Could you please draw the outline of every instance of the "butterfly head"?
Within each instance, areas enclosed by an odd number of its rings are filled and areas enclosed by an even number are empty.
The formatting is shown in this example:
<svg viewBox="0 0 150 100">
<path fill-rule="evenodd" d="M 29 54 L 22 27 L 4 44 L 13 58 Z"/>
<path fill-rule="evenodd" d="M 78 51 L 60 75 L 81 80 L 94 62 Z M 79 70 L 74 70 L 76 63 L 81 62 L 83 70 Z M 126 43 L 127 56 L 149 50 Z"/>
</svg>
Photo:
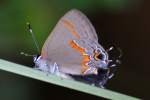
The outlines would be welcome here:
<svg viewBox="0 0 150 100">
<path fill-rule="evenodd" d="M 40 55 L 38 54 L 39 55 L 34 55 L 33 58 L 34 63 L 36 63 L 39 59 L 40 61 Z"/>
<path fill-rule="evenodd" d="M 39 55 L 35 55 L 34 57 L 33 55 L 33 60 L 35 64 L 35 68 L 39 70 L 45 71 L 49 71 L 48 70 L 47 60 L 43 59 L 43 57 Z"/>
<path fill-rule="evenodd" d="M 41 66 L 43 61 L 42 60 L 41 56 L 39 55 L 34 55 L 33 58 L 33 62 L 35 63 L 35 67 L 38 68 Z"/>
</svg>

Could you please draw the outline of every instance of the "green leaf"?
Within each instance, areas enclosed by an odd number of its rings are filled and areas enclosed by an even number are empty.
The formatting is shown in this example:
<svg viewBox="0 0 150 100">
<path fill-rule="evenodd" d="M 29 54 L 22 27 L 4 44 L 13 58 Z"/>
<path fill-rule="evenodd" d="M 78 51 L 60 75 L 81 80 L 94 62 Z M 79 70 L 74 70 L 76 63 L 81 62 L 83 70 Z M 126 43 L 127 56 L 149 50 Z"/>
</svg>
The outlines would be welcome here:
<svg viewBox="0 0 150 100">
<path fill-rule="evenodd" d="M 109 90 L 100 88 L 86 84 L 79 82 L 73 80 L 63 79 L 59 77 L 54 75 L 50 75 L 50 74 L 48 75 L 45 73 L 41 71 L 36 70 L 32 68 L 27 67 L 22 65 L 17 64 L 7 61 L 0 59 L 0 69 L 6 71 L 14 73 L 20 75 L 25 76 L 27 77 L 36 79 L 42 81 L 61 86 L 75 90 L 79 91 L 93 95 L 100 97 L 107 98 L 107 99 L 120 100 L 139 100 L 139 98 L 137 98 L 126 95 L 119 93 Z"/>
</svg>

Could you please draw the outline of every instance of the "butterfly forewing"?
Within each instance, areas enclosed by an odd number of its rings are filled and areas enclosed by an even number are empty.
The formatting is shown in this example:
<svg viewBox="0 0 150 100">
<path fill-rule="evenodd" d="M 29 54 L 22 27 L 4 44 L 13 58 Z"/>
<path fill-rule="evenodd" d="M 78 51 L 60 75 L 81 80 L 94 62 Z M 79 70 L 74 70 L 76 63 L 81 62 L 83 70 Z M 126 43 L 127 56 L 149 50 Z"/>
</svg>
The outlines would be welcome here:
<svg viewBox="0 0 150 100">
<path fill-rule="evenodd" d="M 76 74 L 81 74 L 82 65 L 81 64 L 82 59 L 83 59 L 81 54 L 70 46 L 70 42 L 74 40 L 79 40 L 77 41 L 83 40 L 86 42 L 90 42 L 87 40 L 91 40 L 97 42 L 98 42 L 98 39 L 95 30 L 90 22 L 84 14 L 77 10 L 71 10 L 61 18 L 52 32 L 47 39 L 42 49 L 42 56 L 49 61 L 55 63 L 55 61 L 58 65 L 61 71 L 65 73 Z"/>
</svg>

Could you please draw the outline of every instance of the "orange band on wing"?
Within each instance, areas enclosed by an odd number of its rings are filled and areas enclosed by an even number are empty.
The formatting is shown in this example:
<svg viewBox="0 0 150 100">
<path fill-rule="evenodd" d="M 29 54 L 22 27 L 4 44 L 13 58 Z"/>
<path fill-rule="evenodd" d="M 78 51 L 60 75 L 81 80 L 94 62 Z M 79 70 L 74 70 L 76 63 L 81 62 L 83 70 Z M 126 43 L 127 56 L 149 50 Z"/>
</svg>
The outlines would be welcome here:
<svg viewBox="0 0 150 100">
<path fill-rule="evenodd" d="M 66 20 L 63 20 L 63 23 L 66 28 L 67 26 L 67 28 L 71 33 L 71 34 L 77 38 L 78 39 L 80 39 L 80 37 L 76 31 L 75 32 L 75 28 L 74 25 L 70 22 Z"/>
<path fill-rule="evenodd" d="M 82 69 L 81 72 L 83 75 L 85 71 L 86 72 L 89 68 L 90 67 L 85 64 L 88 63 L 90 61 L 90 57 L 88 55 L 84 55 L 86 54 L 85 49 L 82 48 L 78 45 L 72 40 L 71 41 L 70 39 L 69 44 L 71 47 L 72 48 L 81 54 L 83 58 L 81 62 Z"/>
</svg>

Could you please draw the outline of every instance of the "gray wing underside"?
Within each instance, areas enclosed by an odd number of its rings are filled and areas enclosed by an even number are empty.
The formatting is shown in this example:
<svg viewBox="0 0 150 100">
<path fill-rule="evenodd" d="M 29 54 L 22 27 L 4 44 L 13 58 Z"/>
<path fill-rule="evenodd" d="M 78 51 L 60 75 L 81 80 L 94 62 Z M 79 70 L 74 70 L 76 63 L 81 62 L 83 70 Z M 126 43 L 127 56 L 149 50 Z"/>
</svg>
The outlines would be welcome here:
<svg viewBox="0 0 150 100">
<path fill-rule="evenodd" d="M 76 30 L 80 37 L 79 42 L 80 40 L 81 39 L 86 41 L 84 42 L 88 42 L 88 40 L 92 40 L 97 42 L 98 40 L 97 35 L 94 28 L 88 19 L 84 14 L 77 10 L 71 10 L 62 17 L 59 21 L 54 29 L 48 37 L 42 49 L 42 52 L 44 52 L 48 55 L 47 59 L 52 62 L 56 62 L 58 65 L 61 71 L 66 73 L 77 74 L 81 74 L 81 67 L 82 55 L 78 52 L 70 47 L 68 43 L 68 41 L 73 40 L 77 40 L 63 24 L 63 20 L 67 20 L 72 23 L 75 27 Z"/>
<path fill-rule="evenodd" d="M 74 22 L 75 28 L 76 26 L 77 33 L 79 33 L 81 37 L 85 39 L 89 39 L 93 40 L 98 41 L 98 39 L 95 29 L 87 17 L 81 12 L 78 10 L 74 9 L 70 11 L 64 15 L 65 16 L 61 18 L 63 19 L 67 19 L 71 21 L 73 24 Z"/>
</svg>

